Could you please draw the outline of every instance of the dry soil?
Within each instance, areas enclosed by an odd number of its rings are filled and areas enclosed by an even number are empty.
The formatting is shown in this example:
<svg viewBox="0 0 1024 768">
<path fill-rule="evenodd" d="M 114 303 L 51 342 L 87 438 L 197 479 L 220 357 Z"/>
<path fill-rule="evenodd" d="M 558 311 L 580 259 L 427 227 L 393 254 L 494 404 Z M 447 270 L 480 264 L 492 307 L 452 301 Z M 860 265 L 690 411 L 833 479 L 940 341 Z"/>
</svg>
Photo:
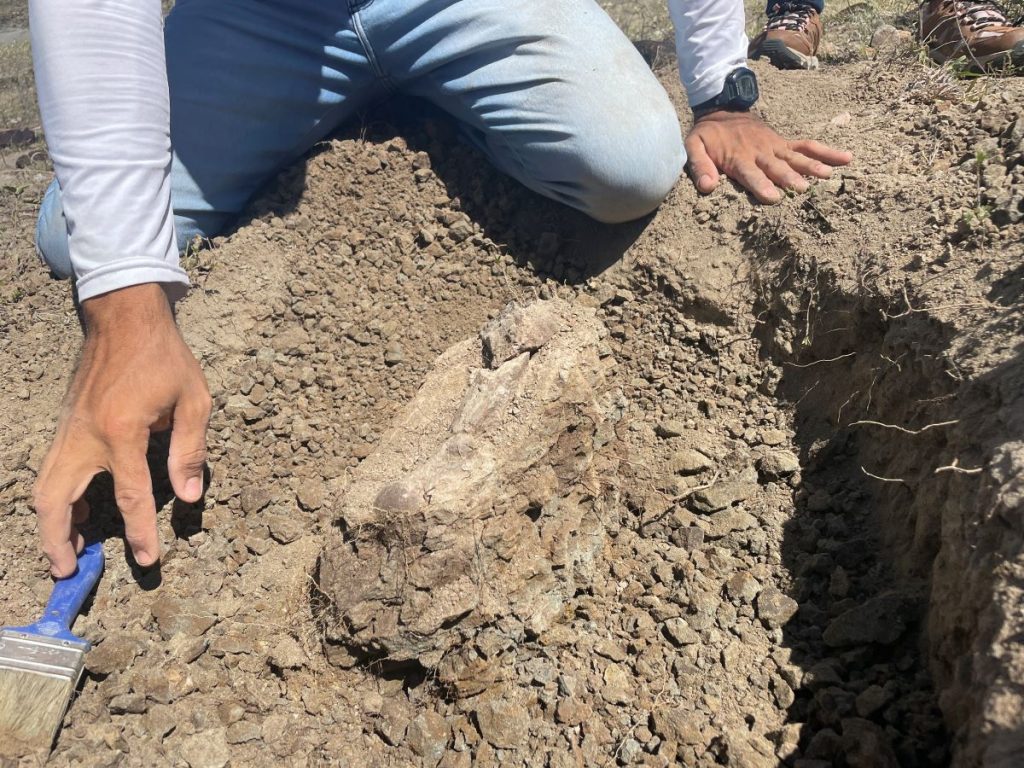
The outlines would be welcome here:
<svg viewBox="0 0 1024 768">
<path fill-rule="evenodd" d="M 108 480 L 94 483 L 91 533 L 107 539 L 108 569 L 77 630 L 97 644 L 50 761 L 53 765 L 568 766 L 1020 766 L 1024 760 L 1024 224 L 1024 83 L 1014 79 L 960 79 L 920 62 L 912 48 L 874 50 L 859 42 L 819 71 L 782 73 L 759 64 L 764 116 L 785 133 L 813 137 L 853 150 L 855 163 L 773 209 L 757 206 L 731 184 L 702 199 L 685 178 L 652 218 L 626 226 L 604 227 L 537 197 L 489 168 L 442 116 L 403 102 L 369 115 L 278 178 L 233 231 L 186 258 L 196 286 L 179 308 L 179 324 L 205 368 L 214 395 L 209 494 L 195 507 L 171 501 L 160 440 L 151 453 L 165 555 L 158 571 L 140 572 L 125 555 Z M 82 337 L 68 286 L 48 278 L 31 246 L 35 211 L 50 168 L 32 119 L 1 150 L 0 389 L 0 623 L 30 621 L 51 587 L 36 542 L 30 490 Z M 685 101 L 669 60 L 658 71 L 688 125 Z"/>
</svg>

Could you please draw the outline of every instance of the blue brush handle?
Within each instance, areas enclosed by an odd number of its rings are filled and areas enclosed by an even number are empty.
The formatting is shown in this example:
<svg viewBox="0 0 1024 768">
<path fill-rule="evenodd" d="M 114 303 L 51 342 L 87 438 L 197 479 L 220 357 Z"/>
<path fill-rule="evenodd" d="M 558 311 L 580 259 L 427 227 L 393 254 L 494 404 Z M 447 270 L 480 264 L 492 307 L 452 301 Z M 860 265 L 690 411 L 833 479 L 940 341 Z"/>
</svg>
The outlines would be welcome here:
<svg viewBox="0 0 1024 768">
<path fill-rule="evenodd" d="M 27 632 L 70 641 L 79 644 L 83 642 L 81 638 L 72 634 L 70 630 L 84 602 L 98 582 L 104 567 L 104 556 L 101 542 L 95 542 L 86 546 L 78 557 L 78 568 L 75 575 L 56 581 L 43 616 L 36 622 L 22 630 Z"/>
</svg>

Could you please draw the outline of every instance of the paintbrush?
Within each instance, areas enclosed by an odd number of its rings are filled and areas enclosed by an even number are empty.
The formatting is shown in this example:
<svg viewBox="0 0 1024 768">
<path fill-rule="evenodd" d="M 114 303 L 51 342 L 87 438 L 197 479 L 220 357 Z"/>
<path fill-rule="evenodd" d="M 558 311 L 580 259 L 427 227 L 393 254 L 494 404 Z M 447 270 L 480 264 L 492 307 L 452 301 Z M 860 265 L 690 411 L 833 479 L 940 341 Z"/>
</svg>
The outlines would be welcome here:
<svg viewBox="0 0 1024 768">
<path fill-rule="evenodd" d="M 42 618 L 29 626 L 3 628 L 0 632 L 0 755 L 9 752 L 14 756 L 51 747 L 84 668 L 84 656 L 92 647 L 88 641 L 71 633 L 70 629 L 82 605 L 98 581 L 104 567 L 104 557 L 101 542 L 87 545 L 79 556 L 77 573 L 70 577 L 56 581 Z"/>
</svg>

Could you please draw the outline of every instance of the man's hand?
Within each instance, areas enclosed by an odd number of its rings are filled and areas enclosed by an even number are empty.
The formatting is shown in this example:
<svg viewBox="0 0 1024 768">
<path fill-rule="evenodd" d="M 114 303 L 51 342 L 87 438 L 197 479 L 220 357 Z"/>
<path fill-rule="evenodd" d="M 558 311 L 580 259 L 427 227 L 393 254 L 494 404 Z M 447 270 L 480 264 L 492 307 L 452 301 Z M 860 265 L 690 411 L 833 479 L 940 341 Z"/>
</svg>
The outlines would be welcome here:
<svg viewBox="0 0 1024 768">
<path fill-rule="evenodd" d="M 206 456 L 206 430 L 212 404 L 203 372 L 178 332 L 164 290 L 157 284 L 143 284 L 95 297 L 83 303 L 86 331 L 81 359 L 63 404 L 55 438 L 44 461 L 36 483 L 34 504 L 38 515 L 42 546 L 56 578 L 74 574 L 83 541 L 75 526 L 88 516 L 88 506 L 82 497 L 93 476 L 106 469 L 113 476 L 117 506 L 124 519 L 126 538 L 138 565 L 147 566 L 157 562 L 160 553 L 155 504 L 146 456 L 150 432 L 172 428 L 168 467 L 175 495 L 185 502 L 196 502 L 203 494 L 203 472 Z"/>
<path fill-rule="evenodd" d="M 802 192 L 808 188 L 807 176 L 829 178 L 832 166 L 846 165 L 853 159 L 850 153 L 833 149 L 813 140 L 787 141 L 756 116 L 747 112 L 732 112 L 723 110 L 710 113 L 698 118 L 685 140 L 690 173 L 699 192 L 706 194 L 718 187 L 721 172 L 738 182 L 763 203 L 776 203 L 783 197 L 779 187 Z"/>
</svg>

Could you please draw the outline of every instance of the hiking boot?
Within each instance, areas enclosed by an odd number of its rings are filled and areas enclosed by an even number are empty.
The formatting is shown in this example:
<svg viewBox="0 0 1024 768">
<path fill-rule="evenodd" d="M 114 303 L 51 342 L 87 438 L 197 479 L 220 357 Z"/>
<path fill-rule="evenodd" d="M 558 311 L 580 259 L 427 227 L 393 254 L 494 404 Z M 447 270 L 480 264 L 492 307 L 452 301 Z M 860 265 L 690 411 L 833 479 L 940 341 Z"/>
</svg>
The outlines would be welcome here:
<svg viewBox="0 0 1024 768">
<path fill-rule="evenodd" d="M 775 67 L 782 69 L 815 69 L 819 66 L 816 56 L 824 29 L 817 11 L 798 2 L 782 2 L 772 6 L 765 29 L 752 41 L 748 51 L 749 58 L 756 59 L 767 57 Z"/>
<path fill-rule="evenodd" d="M 1002 9 L 995 2 L 967 2 L 960 0 L 927 0 L 920 7 L 920 39 L 927 46 L 931 60 L 940 64 L 959 58 L 965 58 L 971 69 L 982 71 L 995 69 L 1008 64 L 1015 67 L 1024 66 L 1024 27 L 1011 23 Z"/>
</svg>

